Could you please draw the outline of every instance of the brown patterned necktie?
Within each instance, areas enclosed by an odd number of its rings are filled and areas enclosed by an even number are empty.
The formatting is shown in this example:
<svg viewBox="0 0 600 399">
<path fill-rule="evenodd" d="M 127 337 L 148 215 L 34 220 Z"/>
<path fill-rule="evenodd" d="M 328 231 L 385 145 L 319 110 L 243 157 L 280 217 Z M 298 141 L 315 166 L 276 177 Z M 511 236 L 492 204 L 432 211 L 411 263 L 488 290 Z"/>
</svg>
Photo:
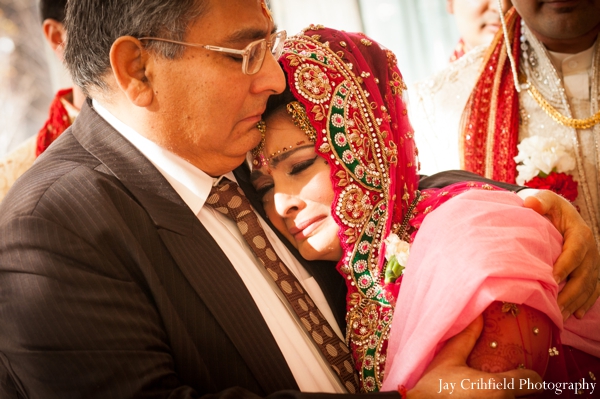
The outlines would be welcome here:
<svg viewBox="0 0 600 399">
<path fill-rule="evenodd" d="M 296 278 L 280 259 L 274 250 L 248 200 L 243 192 L 236 183 L 223 179 L 218 186 L 213 187 L 206 203 L 236 222 L 238 228 L 247 242 L 281 291 L 297 315 L 301 323 L 349 392 L 358 393 L 358 378 L 354 370 L 352 357 L 345 343 L 339 338 Z"/>
</svg>

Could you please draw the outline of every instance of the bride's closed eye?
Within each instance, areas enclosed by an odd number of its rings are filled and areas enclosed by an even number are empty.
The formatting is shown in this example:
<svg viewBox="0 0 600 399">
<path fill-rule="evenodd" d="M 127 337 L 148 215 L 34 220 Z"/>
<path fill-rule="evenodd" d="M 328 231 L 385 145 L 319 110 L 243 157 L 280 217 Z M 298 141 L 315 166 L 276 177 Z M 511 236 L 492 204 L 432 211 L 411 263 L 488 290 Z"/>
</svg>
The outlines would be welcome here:
<svg viewBox="0 0 600 399">
<path fill-rule="evenodd" d="M 253 184 L 260 199 L 264 202 L 268 194 L 272 191 L 275 186 L 273 177 L 269 175 L 260 173 L 260 177 L 253 179 Z M 289 176 L 297 176 L 311 167 L 317 160 L 318 156 L 316 154 L 313 158 L 307 159 L 293 163 L 286 168 L 288 170 L 284 173 Z M 257 171 L 255 176 L 259 174 Z M 282 167 L 283 165 L 278 166 Z"/>
<path fill-rule="evenodd" d="M 290 175 L 296 175 L 302 172 L 307 169 L 314 164 L 318 157 L 316 154 L 315 157 L 311 159 L 309 159 L 296 163 L 292 165 L 289 172 L 287 173 Z"/>
</svg>

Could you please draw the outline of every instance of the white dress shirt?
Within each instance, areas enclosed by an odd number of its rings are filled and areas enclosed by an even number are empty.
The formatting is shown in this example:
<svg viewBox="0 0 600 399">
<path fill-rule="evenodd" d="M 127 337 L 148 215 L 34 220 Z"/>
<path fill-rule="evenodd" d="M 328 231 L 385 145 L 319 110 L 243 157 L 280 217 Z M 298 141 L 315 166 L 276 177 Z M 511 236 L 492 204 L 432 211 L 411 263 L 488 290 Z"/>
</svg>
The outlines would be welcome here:
<svg viewBox="0 0 600 399">
<path fill-rule="evenodd" d="M 257 259 L 232 220 L 208 206 L 204 206 L 211 189 L 219 180 L 208 175 L 180 157 L 149 140 L 119 120 L 94 99 L 93 107 L 107 122 L 143 153 L 168 181 L 219 245 L 242 279 L 255 302 L 283 354 L 301 391 L 308 392 L 346 392 L 317 348 L 278 296 L 278 288 Z M 302 284 L 329 323 L 341 338 L 342 334 L 320 288 L 314 279 L 294 257 L 262 218 L 257 214 L 268 238 L 277 253 Z M 235 182 L 235 175 L 231 172 L 223 176 Z"/>
<path fill-rule="evenodd" d="M 548 51 L 550 59 L 558 74 L 562 77 L 565 90 L 568 98 L 572 98 L 588 100 L 590 97 L 590 91 L 593 55 L 595 45 L 583 51 L 575 54 L 567 54 Z"/>
</svg>

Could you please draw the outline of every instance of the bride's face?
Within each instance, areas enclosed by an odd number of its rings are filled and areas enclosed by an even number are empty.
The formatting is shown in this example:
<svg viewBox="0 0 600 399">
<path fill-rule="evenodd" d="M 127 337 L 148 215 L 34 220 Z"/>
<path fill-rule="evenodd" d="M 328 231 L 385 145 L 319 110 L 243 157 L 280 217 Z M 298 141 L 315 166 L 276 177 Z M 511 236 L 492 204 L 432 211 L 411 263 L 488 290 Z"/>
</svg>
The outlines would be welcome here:
<svg viewBox="0 0 600 399">
<path fill-rule="evenodd" d="M 310 260 L 328 260 L 337 261 L 341 258 L 342 250 L 337 234 L 339 227 L 331 215 L 331 205 L 334 198 L 330 177 L 330 169 L 326 161 L 315 152 L 314 143 L 310 142 L 305 133 L 295 126 L 283 107 L 266 119 L 267 128 L 263 154 L 268 160 L 268 164 L 253 170 L 252 175 L 253 185 L 262 196 L 264 208 L 273 225 L 296 247 L 304 258 Z"/>
</svg>

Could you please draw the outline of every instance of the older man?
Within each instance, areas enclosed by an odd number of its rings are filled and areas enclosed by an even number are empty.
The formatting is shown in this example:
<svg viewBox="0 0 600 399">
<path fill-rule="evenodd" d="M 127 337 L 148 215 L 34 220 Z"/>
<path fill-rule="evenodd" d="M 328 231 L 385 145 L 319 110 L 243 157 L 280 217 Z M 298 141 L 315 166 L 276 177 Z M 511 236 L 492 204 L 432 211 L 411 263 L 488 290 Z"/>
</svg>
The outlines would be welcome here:
<svg viewBox="0 0 600 399">
<path fill-rule="evenodd" d="M 600 27 L 600 0 L 559 1 L 513 0 L 514 10 L 507 15 L 508 39 L 500 31 L 490 46 L 476 49 L 431 79 L 418 85 L 412 111 L 424 173 L 461 167 L 492 179 L 540 187 L 551 187 L 574 202 L 593 231 L 596 244 L 600 248 L 600 116 L 599 108 L 600 72 L 600 50 L 598 46 Z M 506 49 L 507 41 L 514 59 L 512 63 Z M 555 157 L 557 162 L 549 163 Z"/>
<path fill-rule="evenodd" d="M 70 3 L 67 18 L 68 41 L 65 58 L 75 81 L 90 98 L 75 122 L 15 185 L 0 208 L 0 381 L 19 398 L 125 398 L 142 397 L 171 398 L 216 397 L 318 397 L 323 395 L 287 391 L 347 393 L 356 390 L 350 359 L 335 363 L 345 355 L 343 340 L 338 339 L 344 324 L 344 283 L 331 264 L 299 262 L 262 219 L 257 222 L 265 231 L 248 246 L 240 230 L 248 231 L 248 224 L 239 226 L 211 206 L 224 191 L 223 178 L 247 187 L 246 153 L 258 143 L 261 135 L 256 127 L 270 95 L 284 90 L 284 76 L 276 61 L 284 34 L 275 32 L 269 12 L 260 0 L 160 0 L 132 1 L 79 0 Z M 495 376 L 465 367 L 465 359 L 476 338 L 477 330 L 468 330 L 449 345 L 433 363 L 432 369 L 407 397 L 426 397 L 439 390 L 440 377 L 450 382 L 465 379 L 513 377 L 539 379 L 532 371 L 517 370 Z M 284 294 L 296 290 L 313 298 L 301 301 L 313 324 L 297 322 L 299 311 Z M 274 247 L 263 252 L 278 268 L 265 270 L 266 258 L 254 256 L 253 249 L 265 247 L 264 234 Z M 234 190 L 234 197 L 220 208 L 242 206 L 244 194 Z M 554 210 L 571 211 L 550 198 Z M 333 343 L 322 352 L 324 339 Z M 399 397 L 397 392 L 389 392 L 382 397 Z"/>
</svg>

